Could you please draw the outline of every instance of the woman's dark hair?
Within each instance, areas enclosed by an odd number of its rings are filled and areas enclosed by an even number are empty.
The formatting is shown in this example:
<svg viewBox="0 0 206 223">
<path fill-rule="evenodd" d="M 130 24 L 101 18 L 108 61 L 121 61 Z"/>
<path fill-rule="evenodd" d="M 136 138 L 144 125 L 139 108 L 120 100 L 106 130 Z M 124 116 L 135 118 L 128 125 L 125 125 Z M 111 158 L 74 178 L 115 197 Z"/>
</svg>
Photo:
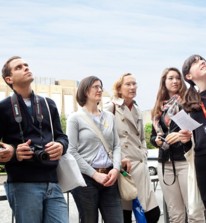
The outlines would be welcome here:
<svg viewBox="0 0 206 223">
<path fill-rule="evenodd" d="M 87 98 L 87 94 L 90 88 L 93 84 L 96 81 L 100 81 L 101 83 L 102 88 L 103 86 L 102 82 L 99 78 L 95 76 L 89 76 L 81 80 L 81 82 L 79 84 L 78 89 L 76 95 L 76 99 L 79 105 L 82 107 L 86 104 Z"/>
<path fill-rule="evenodd" d="M 195 54 L 185 60 L 182 67 L 182 71 L 184 79 L 190 85 L 184 96 L 183 101 L 183 105 L 184 109 L 188 112 L 197 111 L 201 109 L 200 102 L 201 104 L 201 98 L 196 88 L 195 89 L 195 84 L 192 80 L 188 80 L 186 76 L 186 75 L 190 73 L 190 69 L 193 63 L 199 60 L 205 60 L 202 56 Z"/>
<path fill-rule="evenodd" d="M 179 89 L 177 93 L 180 97 L 182 100 L 183 98 L 187 88 L 180 71 L 176 68 L 174 67 L 170 67 L 165 69 L 164 70 L 161 77 L 160 82 L 159 89 L 157 95 L 156 101 L 151 113 L 152 119 L 157 116 L 161 115 L 162 110 L 161 109 L 162 106 L 164 101 L 167 100 L 169 100 L 170 97 L 168 91 L 166 87 L 165 80 L 166 82 L 167 75 L 170 71 L 174 71 L 177 72 L 181 81 L 180 89 Z"/>
</svg>

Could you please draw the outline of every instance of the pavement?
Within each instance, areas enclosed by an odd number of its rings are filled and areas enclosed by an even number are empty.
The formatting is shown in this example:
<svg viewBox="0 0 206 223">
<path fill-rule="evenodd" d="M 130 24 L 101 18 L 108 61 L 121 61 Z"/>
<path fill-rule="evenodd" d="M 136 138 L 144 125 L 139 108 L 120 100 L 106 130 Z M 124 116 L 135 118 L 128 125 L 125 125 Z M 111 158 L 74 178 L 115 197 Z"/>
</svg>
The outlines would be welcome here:
<svg viewBox="0 0 206 223">
<path fill-rule="evenodd" d="M 71 194 L 69 193 L 70 194 L 65 193 L 65 198 L 68 204 L 69 216 L 69 222 L 72 223 L 79 223 L 79 217 L 75 202 L 74 201 Z M 5 201 L 0 201 L 0 223 L 11 223 L 12 221 L 12 213 L 7 200 L 3 200 Z M 154 189 L 156 185 L 156 190 L 155 192 L 157 199 L 159 205 L 161 210 L 161 214 L 160 218 L 159 223 L 164 223 L 163 206 L 163 198 L 162 194 L 161 189 L 158 183 L 156 182 L 158 184 L 154 184 L 153 183 Z M 7 176 L 3 176 L 3 178 L 0 174 L 0 195 L 5 195 L 4 187 L 3 186 L 3 182 L 5 181 L 6 177 Z M 102 223 L 102 221 L 100 217 L 99 219 L 99 223 Z M 134 222 L 135 222 L 134 218 L 133 221 Z"/>
</svg>

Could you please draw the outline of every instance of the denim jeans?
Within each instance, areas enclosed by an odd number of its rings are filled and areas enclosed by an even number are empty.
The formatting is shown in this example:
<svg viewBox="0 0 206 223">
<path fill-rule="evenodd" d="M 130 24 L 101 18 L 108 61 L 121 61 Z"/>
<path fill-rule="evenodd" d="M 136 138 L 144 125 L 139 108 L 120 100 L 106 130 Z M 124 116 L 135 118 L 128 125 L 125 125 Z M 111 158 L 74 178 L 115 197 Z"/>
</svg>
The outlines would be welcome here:
<svg viewBox="0 0 206 223">
<path fill-rule="evenodd" d="M 105 187 L 86 175 L 83 175 L 86 183 L 88 187 L 80 187 L 76 188 L 71 192 L 73 196 L 79 212 L 81 220 L 81 223 L 98 223 L 98 209 L 101 213 L 102 217 L 104 221 L 104 223 L 123 223 L 123 214 L 121 205 L 121 201 L 118 188 L 117 181 L 113 186 L 107 187 Z"/>
<path fill-rule="evenodd" d="M 66 202 L 60 188 L 58 184 L 54 183 L 5 183 L 5 188 L 9 203 L 15 216 L 16 223 L 68 223 L 69 221 L 68 211 Z"/>
</svg>

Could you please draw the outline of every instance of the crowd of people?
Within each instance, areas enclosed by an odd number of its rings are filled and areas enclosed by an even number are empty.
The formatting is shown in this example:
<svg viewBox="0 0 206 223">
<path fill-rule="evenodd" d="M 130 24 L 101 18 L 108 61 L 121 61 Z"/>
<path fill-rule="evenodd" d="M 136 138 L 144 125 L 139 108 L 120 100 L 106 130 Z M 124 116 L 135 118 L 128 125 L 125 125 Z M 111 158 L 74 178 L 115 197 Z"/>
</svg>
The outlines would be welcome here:
<svg viewBox="0 0 206 223">
<path fill-rule="evenodd" d="M 35 94 L 30 85 L 34 78 L 27 62 L 18 55 L 7 60 L 2 69 L 2 77 L 13 91 L 13 95 L 0 101 L 0 163 L 5 164 L 8 179 L 4 184 L 7 197 L 17 223 L 65 223 L 69 222 L 69 215 L 66 202 L 58 182 L 57 169 L 59 160 L 66 152 L 70 152 L 76 160 L 87 186 L 74 188 L 71 192 L 78 209 L 81 223 L 98 223 L 98 213 L 100 212 L 104 223 L 132 223 L 132 200 L 128 201 L 121 198 L 118 188 L 118 177 L 122 168 L 131 174 L 138 191 L 138 198 L 144 211 L 145 218 L 147 223 L 157 223 L 160 216 L 160 211 L 150 179 L 147 163 L 147 148 L 144 130 L 144 125 L 141 110 L 135 101 L 137 86 L 135 75 L 128 73 L 121 75 L 114 83 L 111 101 L 101 106 L 103 87 L 103 82 L 97 76 L 88 76 L 81 80 L 76 93 L 76 99 L 81 109 L 69 116 L 67 123 L 67 135 L 62 131 L 59 114 L 54 101 L 49 98 L 44 98 Z M 188 163 L 185 158 L 185 153 L 191 150 L 193 143 L 195 155 L 194 161 L 198 188 L 205 208 L 206 206 L 206 136 L 206 60 L 199 55 L 191 55 L 183 64 L 182 73 L 175 67 L 166 68 L 161 76 L 159 88 L 154 106 L 151 113 L 152 129 L 150 140 L 155 147 L 159 148 L 158 167 L 158 176 L 171 223 L 205 223 L 205 217 L 203 209 L 194 215 L 189 212 L 188 203 Z M 182 129 L 170 118 L 183 109 L 192 116 L 190 117 L 203 125 L 191 132 L 187 129 Z M 189 84 L 188 90 L 185 81 Z"/>
</svg>

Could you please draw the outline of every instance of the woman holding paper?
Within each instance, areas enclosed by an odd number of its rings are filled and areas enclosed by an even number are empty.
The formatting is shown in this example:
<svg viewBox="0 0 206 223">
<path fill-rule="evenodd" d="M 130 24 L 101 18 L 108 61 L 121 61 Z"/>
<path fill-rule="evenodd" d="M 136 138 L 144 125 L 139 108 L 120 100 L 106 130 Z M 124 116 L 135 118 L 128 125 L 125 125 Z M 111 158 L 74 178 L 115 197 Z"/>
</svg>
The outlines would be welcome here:
<svg viewBox="0 0 206 223">
<path fill-rule="evenodd" d="M 199 128 L 196 128 L 193 132 L 195 144 L 194 150 L 195 152 L 195 163 L 197 182 L 200 192 L 201 197 L 206 209 L 206 60 L 199 55 L 193 55 L 186 59 L 182 68 L 184 79 L 188 82 L 190 86 L 185 95 L 184 108 L 187 112 L 189 112 L 192 118 L 198 122 L 202 124 Z M 182 133 L 181 138 L 183 138 L 190 134 L 188 131 L 181 131 Z"/>
<path fill-rule="evenodd" d="M 151 142 L 155 147 L 159 147 L 158 168 L 158 175 L 161 187 L 167 207 L 169 216 L 169 222 L 185 223 L 187 206 L 188 206 L 187 183 L 188 165 L 184 156 L 185 151 L 191 147 L 191 143 L 181 144 L 179 137 L 179 132 L 180 128 L 170 118 L 180 111 L 182 107 L 181 105 L 182 99 L 186 90 L 186 86 L 180 72 L 177 68 L 171 67 L 164 70 L 160 80 L 160 83 L 156 101 L 152 113 L 152 127 Z M 188 214 L 187 214 L 188 222 L 200 222 Z"/>
</svg>

